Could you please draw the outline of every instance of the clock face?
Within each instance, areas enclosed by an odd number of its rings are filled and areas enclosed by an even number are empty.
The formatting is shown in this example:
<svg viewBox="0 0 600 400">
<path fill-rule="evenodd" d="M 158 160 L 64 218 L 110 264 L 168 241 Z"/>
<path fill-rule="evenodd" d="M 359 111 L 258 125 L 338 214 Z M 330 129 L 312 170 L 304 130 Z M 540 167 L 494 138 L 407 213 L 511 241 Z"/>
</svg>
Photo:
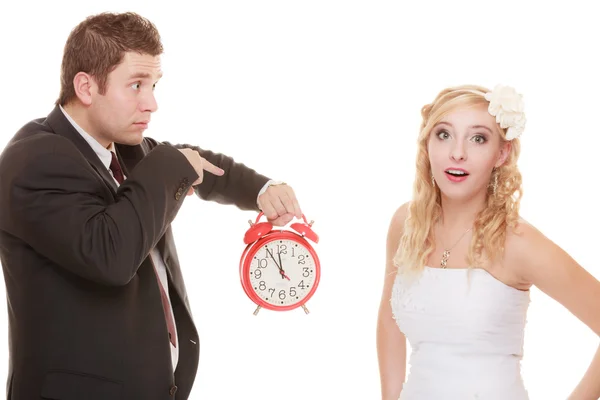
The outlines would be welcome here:
<svg viewBox="0 0 600 400">
<path fill-rule="evenodd" d="M 262 245 L 251 258 L 249 273 L 251 287 L 261 300 L 272 305 L 282 307 L 289 306 L 302 301 L 311 291 L 315 283 L 316 273 L 316 261 L 307 247 L 293 240 L 285 239 L 277 239 Z"/>
</svg>

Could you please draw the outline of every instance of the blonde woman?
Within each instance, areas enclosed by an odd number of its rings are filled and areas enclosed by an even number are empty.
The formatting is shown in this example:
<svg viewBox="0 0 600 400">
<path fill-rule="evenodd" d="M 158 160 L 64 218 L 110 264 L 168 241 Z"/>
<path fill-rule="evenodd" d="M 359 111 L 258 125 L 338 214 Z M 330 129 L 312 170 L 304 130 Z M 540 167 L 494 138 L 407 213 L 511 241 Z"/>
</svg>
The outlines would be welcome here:
<svg viewBox="0 0 600 400">
<path fill-rule="evenodd" d="M 521 176 L 517 166 L 520 149 L 519 137 L 525 128 L 522 97 L 511 87 L 497 86 L 493 91 L 477 86 L 462 86 L 443 90 L 433 101 L 422 109 L 423 120 L 418 141 L 417 170 L 412 201 L 403 205 L 395 212 L 389 227 L 387 242 L 387 265 L 377 328 L 377 344 L 383 400 L 458 400 L 473 399 L 496 400 L 527 400 L 528 395 L 521 378 L 520 366 L 530 287 L 534 285 L 562 304 L 596 333 L 600 333 L 600 283 L 560 248 L 518 215 L 521 195 Z M 598 399 L 600 395 L 600 353 L 597 353 L 588 371 L 569 399 Z M 407 339 L 411 344 L 410 373 L 407 378 Z"/>
</svg>

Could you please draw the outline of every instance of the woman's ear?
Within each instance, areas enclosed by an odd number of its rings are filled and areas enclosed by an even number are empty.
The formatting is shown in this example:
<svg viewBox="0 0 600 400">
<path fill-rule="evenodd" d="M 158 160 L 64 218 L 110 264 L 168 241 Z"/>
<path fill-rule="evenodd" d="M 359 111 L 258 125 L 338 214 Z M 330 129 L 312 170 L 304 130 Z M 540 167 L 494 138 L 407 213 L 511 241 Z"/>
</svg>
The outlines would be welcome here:
<svg viewBox="0 0 600 400">
<path fill-rule="evenodd" d="M 505 163 L 512 148 L 512 143 L 509 141 L 505 141 L 505 142 L 501 144 L 500 153 L 497 161 L 495 165 L 495 169 L 499 167 Z"/>
</svg>

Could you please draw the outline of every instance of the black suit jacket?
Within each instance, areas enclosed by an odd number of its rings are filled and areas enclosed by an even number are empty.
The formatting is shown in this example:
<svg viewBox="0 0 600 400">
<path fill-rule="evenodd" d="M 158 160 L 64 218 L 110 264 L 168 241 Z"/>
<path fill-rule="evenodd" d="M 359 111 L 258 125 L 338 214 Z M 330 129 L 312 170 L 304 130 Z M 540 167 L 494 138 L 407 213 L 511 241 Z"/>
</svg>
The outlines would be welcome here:
<svg viewBox="0 0 600 400">
<path fill-rule="evenodd" d="M 196 375 L 199 357 L 199 337 L 193 321 L 170 227 L 191 185 L 199 177 L 178 148 L 191 146 L 160 143 L 146 137 L 139 146 L 115 145 L 127 179 L 118 189 L 110 174 L 94 152 L 57 107 L 47 117 L 32 121 L 19 130 L 0 156 L 0 253 L 7 293 L 10 353 L 7 398 L 14 400 L 46 399 L 79 400 L 187 399 Z M 206 160 L 226 170 L 221 178 L 208 173 L 194 191 L 203 199 L 234 205 L 243 210 L 257 210 L 257 194 L 268 178 L 226 156 L 194 147 Z M 156 276 L 149 258 L 149 252 L 156 245 L 167 267 L 170 295 L 178 331 L 179 362 L 173 373 L 167 330 Z"/>
</svg>

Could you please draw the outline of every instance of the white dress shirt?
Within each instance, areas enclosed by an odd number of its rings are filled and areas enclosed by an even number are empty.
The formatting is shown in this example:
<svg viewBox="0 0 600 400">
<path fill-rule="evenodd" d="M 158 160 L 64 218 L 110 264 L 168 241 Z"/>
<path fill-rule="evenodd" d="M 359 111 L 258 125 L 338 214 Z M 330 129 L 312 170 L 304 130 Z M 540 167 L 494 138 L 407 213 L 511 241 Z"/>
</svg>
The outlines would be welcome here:
<svg viewBox="0 0 600 400">
<path fill-rule="evenodd" d="M 87 142 L 95 152 L 112 177 L 112 172 L 109 167 L 112 160 L 111 150 L 114 153 L 114 144 L 111 142 L 109 149 L 105 148 L 95 139 L 81 128 L 68 114 L 60 105 L 61 110 L 67 119 Z M 168 285 L 168 279 L 165 265 L 163 260 L 157 249 L 153 248 L 150 253 L 151 258 L 156 268 L 160 283 L 163 287 L 169 301 L 169 307 L 171 307 L 171 314 L 173 315 L 172 307 L 169 296 Z M 171 350 L 173 371 L 175 371 L 177 364 L 179 355 L 178 348 L 172 345 L 169 340 Z M 283 184 L 279 181 L 269 180 L 261 189 L 257 197 L 264 193 L 270 185 Z M 174 320 L 176 341 L 174 342 L 179 343 L 179 339 L 177 333 L 177 327 Z M 115 180 L 116 185 L 119 186 L 119 182 Z"/>
</svg>

